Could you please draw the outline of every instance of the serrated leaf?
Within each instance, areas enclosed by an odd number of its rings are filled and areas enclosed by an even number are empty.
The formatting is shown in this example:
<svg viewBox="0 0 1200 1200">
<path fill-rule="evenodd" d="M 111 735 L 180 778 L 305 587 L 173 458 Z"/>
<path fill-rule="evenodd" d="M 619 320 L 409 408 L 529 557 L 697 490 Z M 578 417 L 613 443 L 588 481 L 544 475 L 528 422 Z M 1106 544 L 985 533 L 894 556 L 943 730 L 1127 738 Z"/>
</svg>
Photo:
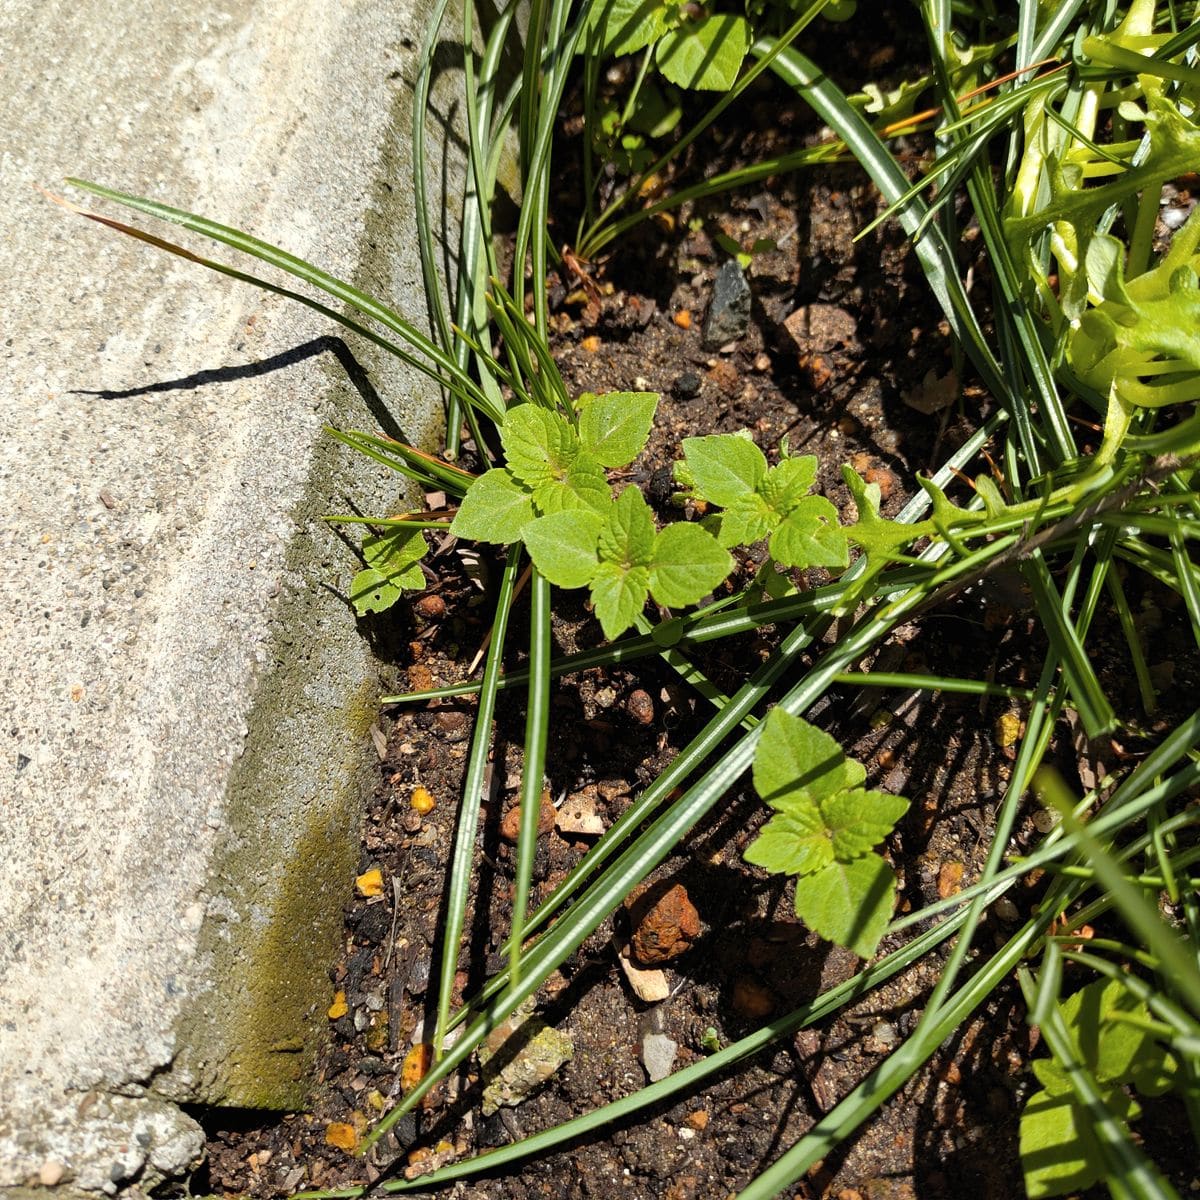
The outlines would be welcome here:
<svg viewBox="0 0 1200 1200">
<path fill-rule="evenodd" d="M 821 869 L 833 862 L 833 848 L 823 819 L 815 804 L 809 801 L 797 801 L 785 811 L 776 813 L 764 826 L 744 854 L 746 861 L 779 874 L 808 874 Z"/>
<path fill-rule="evenodd" d="M 795 795 L 817 801 L 822 797 L 860 785 L 866 777 L 862 764 L 846 758 L 839 744 L 831 737 L 803 720 L 776 708 L 768 716 L 756 752 L 753 767 L 754 785 L 762 799 L 773 807 L 779 807 Z"/>
<path fill-rule="evenodd" d="M 908 807 L 908 801 L 901 797 L 857 788 L 826 797 L 819 802 L 820 811 L 831 837 L 834 857 L 840 861 L 847 861 L 865 855 L 886 838 Z"/>
<path fill-rule="evenodd" d="M 639 490 L 635 487 L 627 487 L 607 511 L 607 518 L 599 533 L 598 551 L 601 561 L 627 568 L 635 566 L 649 567 L 656 536 L 652 515 Z"/>
<path fill-rule="evenodd" d="M 846 862 L 834 861 L 820 871 L 797 878 L 795 885 L 795 911 L 804 922 L 824 938 L 850 949 L 862 958 L 871 958 L 891 918 L 895 900 L 895 877 L 889 865 L 879 855 L 871 854 Z"/>
<path fill-rule="evenodd" d="M 607 638 L 611 641 L 630 627 L 644 606 L 648 594 L 649 572 L 643 565 L 626 568 L 611 562 L 601 562 L 591 586 L 591 592 L 595 613 Z"/>
<path fill-rule="evenodd" d="M 579 434 L 583 449 L 603 466 L 614 468 L 625 466 L 636 458 L 645 446 L 659 399 L 658 393 L 640 392 L 616 392 L 594 396 L 580 413 Z"/>
<path fill-rule="evenodd" d="M 601 466 L 586 453 L 579 453 L 563 470 L 557 471 L 533 488 L 533 502 L 540 515 L 575 509 L 587 509 L 605 514 L 612 503 L 611 491 Z"/>
<path fill-rule="evenodd" d="M 774 530 L 769 541 L 770 554 L 782 565 L 804 568 L 818 566 L 839 569 L 845 568 L 849 561 L 847 536 L 838 523 L 837 512 L 831 502 L 820 496 L 805 496 L 800 499 Z"/>
<path fill-rule="evenodd" d="M 695 23 L 689 23 L 664 35 L 656 47 L 655 58 L 660 71 L 667 79 L 681 87 L 703 90 L 727 91 L 733 86 L 752 41 L 748 23 L 744 17 L 723 13 L 710 15 Z"/>
<path fill-rule="evenodd" d="M 767 504 L 763 497 L 757 492 L 750 492 L 735 499 L 720 516 L 719 542 L 724 547 L 747 546 L 766 536 L 778 522 L 779 517 Z"/>
<path fill-rule="evenodd" d="M 564 588 L 579 588 L 590 583 L 598 568 L 597 540 L 603 522 L 600 516 L 588 510 L 577 509 L 537 518 L 525 526 L 523 534 L 525 545 L 536 567 L 551 583 Z"/>
<path fill-rule="evenodd" d="M 791 510 L 810 490 L 816 479 L 818 462 L 816 456 L 808 455 L 782 459 L 774 468 L 770 469 L 758 489 L 767 504 L 782 515 Z"/>
<path fill-rule="evenodd" d="M 580 451 L 578 437 L 568 421 L 559 414 L 528 402 L 511 409 L 506 413 L 500 434 L 508 469 L 516 479 L 532 488 L 548 480 L 563 478 Z"/>
<path fill-rule="evenodd" d="M 477 541 L 510 544 L 520 540 L 522 528 L 534 518 L 533 498 L 530 493 L 522 489 L 505 469 L 495 468 L 476 479 L 469 488 L 449 530 L 457 537 Z"/>
<path fill-rule="evenodd" d="M 737 435 L 726 434 L 684 439 L 683 446 L 687 468 L 696 490 L 708 501 L 727 508 L 741 496 L 756 491 L 767 472 L 766 458 L 753 442 Z"/>
<path fill-rule="evenodd" d="M 594 30 L 599 43 L 599 57 L 606 58 L 632 54 L 659 39 L 670 27 L 676 10 L 659 0 L 596 0 L 591 7 L 588 20 L 589 30 Z"/>
<path fill-rule="evenodd" d="M 720 585 L 733 568 L 733 560 L 712 535 L 696 525 L 677 523 L 664 528 L 654 540 L 650 564 L 649 586 L 654 597 L 659 603 L 672 607 L 679 607 L 695 604 Z"/>
</svg>

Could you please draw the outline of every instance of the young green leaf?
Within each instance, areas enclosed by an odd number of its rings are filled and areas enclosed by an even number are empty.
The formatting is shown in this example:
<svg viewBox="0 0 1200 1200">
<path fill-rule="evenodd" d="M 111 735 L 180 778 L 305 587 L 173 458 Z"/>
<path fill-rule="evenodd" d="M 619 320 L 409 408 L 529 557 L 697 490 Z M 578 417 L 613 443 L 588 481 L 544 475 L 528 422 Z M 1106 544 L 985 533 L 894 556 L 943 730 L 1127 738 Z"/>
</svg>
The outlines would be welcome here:
<svg viewBox="0 0 1200 1200">
<path fill-rule="evenodd" d="M 633 461 L 646 445 L 659 397 L 657 393 L 635 392 L 615 392 L 594 396 L 586 395 L 580 397 L 579 435 L 583 450 L 602 466 L 616 468 L 622 467 Z"/>
<path fill-rule="evenodd" d="M 696 489 L 703 499 L 726 508 L 746 494 L 755 492 L 767 473 L 767 461 L 761 450 L 747 437 L 736 435 L 714 435 L 684 439 L 683 446 L 687 468 Z"/>
<path fill-rule="evenodd" d="M 506 469 L 494 468 L 477 478 L 470 486 L 450 527 L 454 536 L 475 541 L 510 544 L 520 540 L 524 529 L 534 518 L 533 494 L 522 488 Z"/>
<path fill-rule="evenodd" d="M 1121 1086 L 1132 1083 L 1143 1095 L 1156 1096 L 1169 1089 L 1175 1082 L 1175 1062 L 1147 1027 L 1151 1017 L 1146 1005 L 1117 979 L 1100 979 L 1077 991 L 1058 1006 L 1078 1061 L 1095 1080 L 1102 1099 L 1116 1119 L 1125 1123 L 1138 1117 L 1140 1108 Z M 1087 1188 L 1105 1177 L 1104 1160 L 1093 1134 L 1093 1118 L 1080 1104 L 1066 1072 L 1055 1058 L 1034 1060 L 1032 1068 L 1043 1089 L 1030 1097 L 1021 1115 L 1020 1148 L 1029 1197 L 1047 1197 Z"/>
<path fill-rule="evenodd" d="M 649 588 L 658 602 L 671 607 L 682 607 L 696 604 L 723 581 L 733 565 L 730 556 L 707 531 L 695 525 L 680 523 L 667 526 L 657 535 L 649 557 Z"/>
<path fill-rule="evenodd" d="M 532 521 L 524 530 L 525 545 L 540 572 L 554 585 L 567 588 L 585 587 L 595 578 L 599 563 L 597 545 L 603 519 L 599 514 L 586 510 L 568 510 Z"/>
<path fill-rule="evenodd" d="M 721 13 L 707 16 L 694 23 L 687 23 L 663 36 L 656 47 L 655 58 L 659 69 L 667 79 L 681 87 L 704 90 L 728 91 L 735 82 L 752 40 L 749 25 L 744 17 Z"/>
<path fill-rule="evenodd" d="M 588 19 L 589 30 L 594 30 L 599 40 L 599 57 L 606 58 L 632 54 L 662 37 L 677 19 L 677 7 L 658 0 L 597 0 L 590 8 Z"/>
<path fill-rule="evenodd" d="M 418 561 L 428 551 L 428 544 L 419 530 L 394 528 L 380 534 L 369 534 L 363 539 L 362 553 L 368 567 L 356 574 L 351 583 L 349 597 L 359 616 L 388 609 L 397 601 L 404 590 L 419 590 L 425 586 L 426 580 Z"/>
<path fill-rule="evenodd" d="M 895 876 L 891 868 L 879 855 L 869 854 L 847 861 L 835 860 L 820 871 L 798 877 L 795 886 L 795 909 L 798 916 L 821 936 L 846 947 L 862 958 L 871 958 L 891 917 L 895 901 Z"/>
<path fill-rule="evenodd" d="M 680 606 L 694 604 L 720 584 L 732 567 L 732 560 L 709 533 L 695 525 L 677 524 L 657 533 L 649 507 L 638 489 L 630 486 L 600 515 L 589 510 L 563 512 L 540 517 L 525 527 L 524 540 L 534 563 L 550 582 L 567 587 L 590 586 L 594 610 L 608 639 L 615 638 L 633 623 L 650 594 L 661 604 Z"/>
<path fill-rule="evenodd" d="M 808 494 L 817 477 L 816 456 L 786 457 L 770 470 L 762 452 L 747 438 L 740 435 L 714 435 L 684 440 L 685 463 L 677 465 L 677 478 L 688 481 L 702 498 L 727 510 L 721 516 L 717 539 L 725 547 L 750 544 L 770 534 L 769 548 L 773 558 L 782 565 L 800 567 L 822 566 L 837 570 L 849 565 L 846 535 L 839 525 L 837 511 L 827 499 Z"/>
<path fill-rule="evenodd" d="M 649 587 L 649 573 L 644 566 L 622 567 L 614 562 L 601 562 L 590 586 L 595 613 L 606 636 L 611 640 L 632 625 L 645 604 Z"/>
<path fill-rule="evenodd" d="M 775 708 L 767 719 L 755 755 L 752 778 L 761 797 L 776 811 L 744 854 L 747 861 L 773 872 L 798 875 L 795 885 L 796 914 L 821 936 L 846 946 L 864 958 L 872 956 L 892 914 L 896 884 L 890 866 L 871 849 L 887 836 L 908 807 L 907 799 L 862 789 L 865 773 L 861 764 L 846 757 L 834 739 L 800 719 Z"/>
</svg>

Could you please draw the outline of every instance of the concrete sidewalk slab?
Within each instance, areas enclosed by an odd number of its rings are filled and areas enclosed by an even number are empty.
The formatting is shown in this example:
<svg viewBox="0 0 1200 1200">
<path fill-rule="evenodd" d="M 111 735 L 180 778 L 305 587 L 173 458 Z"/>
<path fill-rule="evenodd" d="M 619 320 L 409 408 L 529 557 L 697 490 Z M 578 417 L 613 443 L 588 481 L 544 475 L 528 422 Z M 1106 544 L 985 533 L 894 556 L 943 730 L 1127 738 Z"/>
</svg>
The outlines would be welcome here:
<svg viewBox="0 0 1200 1200">
<path fill-rule="evenodd" d="M 411 85 L 429 1 L 232 0 L 168 6 L 155 0 L 14 0 L 0 9 L 0 48 L 8 97 L 0 117 L 0 187 L 7 234 L 0 246 L 3 375 L 0 379 L 0 688 L 5 746 L 0 793 L 0 1196 L 60 1179 L 63 1190 L 139 1190 L 188 1169 L 202 1151 L 202 1131 L 177 1102 L 284 1108 L 300 1104 L 330 995 L 327 977 L 357 861 L 358 808 L 370 782 L 370 726 L 382 680 L 346 604 L 322 584 L 347 584 L 358 565 L 319 514 L 397 502 L 398 481 L 324 437 L 323 423 L 371 429 L 392 416 L 389 431 L 427 442 L 439 422 L 440 400 L 419 376 L 356 346 L 370 378 L 348 382 L 349 352 L 315 313 L 214 276 L 64 213 L 36 192 L 72 173 L 193 209 L 277 243 L 423 317 L 407 155 Z M 444 78 L 440 123 L 454 128 L 453 78 Z M 431 178 L 462 178 L 456 157 L 445 173 L 435 153 Z"/>
</svg>

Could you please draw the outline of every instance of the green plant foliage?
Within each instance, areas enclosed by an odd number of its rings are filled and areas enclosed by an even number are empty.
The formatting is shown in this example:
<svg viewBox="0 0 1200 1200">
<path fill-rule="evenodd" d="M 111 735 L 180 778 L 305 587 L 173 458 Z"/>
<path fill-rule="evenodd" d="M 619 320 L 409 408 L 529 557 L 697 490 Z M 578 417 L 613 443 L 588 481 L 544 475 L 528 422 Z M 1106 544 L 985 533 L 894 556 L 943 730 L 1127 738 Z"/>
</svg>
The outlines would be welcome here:
<svg viewBox="0 0 1200 1200">
<path fill-rule="evenodd" d="M 666 33 L 656 46 L 655 61 L 660 71 L 667 79 L 681 87 L 698 90 L 727 91 L 733 86 L 752 40 L 749 24 L 743 17 L 722 13 L 709 15 L 695 22 L 687 21 Z"/>
<path fill-rule="evenodd" d="M 477 541 L 508 544 L 521 540 L 523 529 L 537 516 L 582 509 L 604 514 L 612 500 L 604 468 L 626 466 L 644 446 L 658 401 L 657 393 L 619 393 L 580 397 L 579 431 L 562 414 L 530 403 L 509 410 L 499 433 L 507 465 L 487 471 L 471 485 L 450 528 L 456 536 Z"/>
<path fill-rule="evenodd" d="M 707 14 L 691 20 L 685 5 L 669 0 L 603 0 L 593 5 L 589 19 L 589 32 L 597 41 L 601 59 L 631 54 L 653 45 L 655 62 L 662 75 L 674 84 L 688 89 L 726 91 L 733 85 L 753 39 L 747 19 L 730 13 Z"/>
<path fill-rule="evenodd" d="M 845 756 L 836 740 L 804 721 L 776 707 L 768 717 L 754 757 L 753 776 L 757 793 L 776 812 L 744 854 L 747 861 L 773 872 L 796 875 L 795 908 L 798 916 L 820 935 L 868 958 L 873 955 L 894 908 L 895 880 L 891 867 L 872 849 L 888 835 L 908 807 L 907 799 L 864 789 L 865 771 L 861 764 Z"/>
<path fill-rule="evenodd" d="M 676 478 L 704 500 L 726 510 L 720 515 L 717 536 L 722 547 L 748 545 L 769 535 L 769 549 L 773 558 L 782 565 L 800 568 L 818 566 L 839 570 L 848 566 L 848 545 L 833 504 L 823 497 L 809 494 L 818 473 L 816 456 L 785 457 L 772 469 L 760 449 L 746 436 L 732 434 L 684 439 L 685 464 L 677 464 Z"/>
<path fill-rule="evenodd" d="M 1151 1018 L 1148 1008 L 1118 979 L 1101 979 L 1073 994 L 1059 1006 L 1078 1063 L 1092 1076 L 1102 1101 L 1115 1120 L 1124 1123 L 1138 1118 L 1140 1107 L 1124 1088 L 1132 1084 L 1143 1096 L 1158 1096 L 1174 1086 L 1175 1062 L 1147 1028 Z M 1036 1060 L 1031 1066 L 1042 1088 L 1028 1099 L 1020 1121 L 1020 1147 L 1027 1193 L 1032 1200 L 1078 1191 L 1106 1179 L 1105 1157 L 1095 1134 L 1093 1117 L 1081 1106 L 1067 1070 L 1056 1058 Z"/>
<path fill-rule="evenodd" d="M 1117 398 L 1126 405 L 1153 407 L 1200 400 L 1200 346 L 1194 334 L 1200 320 L 1200 286 L 1197 274 L 1200 258 L 1195 252 L 1200 233 L 1200 221 L 1193 215 L 1159 266 L 1127 282 L 1124 276 L 1125 245 L 1110 235 L 1096 235 L 1087 247 L 1086 272 L 1089 292 L 1101 298 L 1099 304 L 1082 315 L 1068 342 L 1068 358 L 1081 380 L 1105 396 L 1114 388 Z"/>
<path fill-rule="evenodd" d="M 379 534 L 369 534 L 363 539 L 362 554 L 367 566 L 353 578 L 350 589 L 350 599 L 358 615 L 362 616 L 369 612 L 381 612 L 391 607 L 405 590 L 421 590 L 427 582 L 418 561 L 428 550 L 428 544 L 419 530 L 393 528 Z"/>
<path fill-rule="evenodd" d="M 672 606 L 694 605 L 722 582 L 734 565 L 730 556 L 709 533 L 694 524 L 678 523 L 656 532 L 649 508 L 638 489 L 629 486 L 603 515 L 580 508 L 549 514 L 530 523 L 524 530 L 524 542 L 537 569 L 552 583 L 565 588 L 589 587 L 596 614 L 607 637 L 614 638 L 633 624 L 650 594 L 661 604 Z"/>
</svg>

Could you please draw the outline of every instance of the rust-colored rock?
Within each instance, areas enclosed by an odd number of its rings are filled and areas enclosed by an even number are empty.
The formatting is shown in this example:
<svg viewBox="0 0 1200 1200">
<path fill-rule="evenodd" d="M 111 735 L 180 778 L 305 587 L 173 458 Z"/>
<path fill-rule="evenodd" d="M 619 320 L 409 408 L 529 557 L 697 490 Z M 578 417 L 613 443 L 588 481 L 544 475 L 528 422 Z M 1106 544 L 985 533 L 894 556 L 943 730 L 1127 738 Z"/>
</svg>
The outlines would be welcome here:
<svg viewBox="0 0 1200 1200">
<path fill-rule="evenodd" d="M 655 715 L 653 701 L 649 694 L 643 689 L 636 689 L 629 696 L 626 703 L 626 710 L 629 714 L 638 724 L 647 725 L 652 723 Z"/>
<path fill-rule="evenodd" d="M 414 603 L 414 608 L 417 613 L 426 619 L 437 620 L 445 616 L 446 612 L 446 605 L 444 599 L 440 596 L 432 593 L 423 595 Z"/>
<path fill-rule="evenodd" d="M 673 959 L 686 951 L 701 932 L 700 918 L 684 887 L 678 884 L 664 890 L 663 885 L 637 889 L 624 901 L 632 924 L 631 951 L 636 961 L 644 966 L 655 966 Z"/>
<path fill-rule="evenodd" d="M 514 805 L 503 817 L 500 828 L 500 836 L 504 841 L 515 845 L 519 838 L 521 815 L 520 805 Z M 539 836 L 546 834 L 554 827 L 556 814 L 548 789 L 543 792 L 539 810 L 537 830 Z"/>
</svg>

